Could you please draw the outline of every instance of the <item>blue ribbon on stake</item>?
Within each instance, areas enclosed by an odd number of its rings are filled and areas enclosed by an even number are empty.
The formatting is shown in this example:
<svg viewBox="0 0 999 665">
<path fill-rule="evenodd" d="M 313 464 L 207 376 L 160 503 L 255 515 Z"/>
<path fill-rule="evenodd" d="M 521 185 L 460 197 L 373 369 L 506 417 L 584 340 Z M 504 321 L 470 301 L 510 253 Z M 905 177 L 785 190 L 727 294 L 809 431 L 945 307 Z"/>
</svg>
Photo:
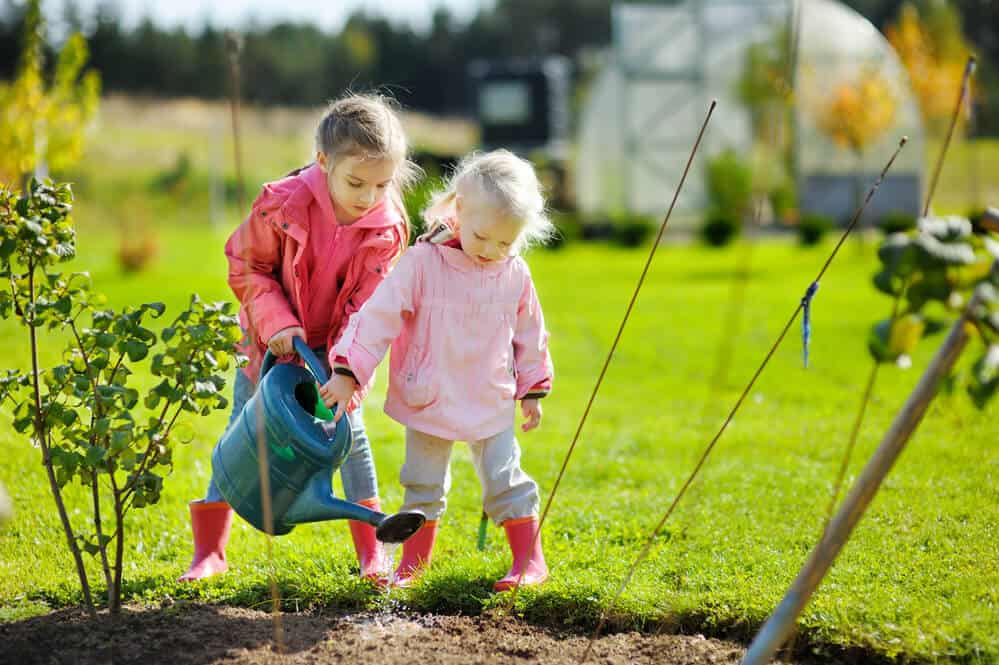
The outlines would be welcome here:
<svg viewBox="0 0 999 665">
<path fill-rule="evenodd" d="M 809 347 L 811 336 L 810 308 L 812 300 L 819 288 L 819 282 L 815 280 L 807 289 L 801 301 L 803 308 L 802 332 L 804 368 L 809 368 Z"/>
</svg>

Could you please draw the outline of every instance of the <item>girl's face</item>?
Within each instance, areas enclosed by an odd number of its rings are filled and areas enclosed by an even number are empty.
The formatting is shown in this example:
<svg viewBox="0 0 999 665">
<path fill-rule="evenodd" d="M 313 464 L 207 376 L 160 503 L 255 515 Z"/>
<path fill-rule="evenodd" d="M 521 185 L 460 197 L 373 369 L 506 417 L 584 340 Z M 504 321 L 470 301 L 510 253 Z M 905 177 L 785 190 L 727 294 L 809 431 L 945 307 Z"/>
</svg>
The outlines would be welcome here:
<svg viewBox="0 0 999 665">
<path fill-rule="evenodd" d="M 327 183 L 337 221 L 342 224 L 349 224 L 357 220 L 382 201 L 395 175 L 398 164 L 389 157 L 375 158 L 348 155 L 338 160 L 331 170 L 326 156 L 320 152 L 316 159 L 327 174 Z"/>
<path fill-rule="evenodd" d="M 458 235 L 462 249 L 471 259 L 480 265 L 485 265 L 506 259 L 513 254 L 516 243 L 522 229 L 522 223 L 500 210 L 486 197 L 479 193 L 458 194 L 456 200 Z"/>
</svg>

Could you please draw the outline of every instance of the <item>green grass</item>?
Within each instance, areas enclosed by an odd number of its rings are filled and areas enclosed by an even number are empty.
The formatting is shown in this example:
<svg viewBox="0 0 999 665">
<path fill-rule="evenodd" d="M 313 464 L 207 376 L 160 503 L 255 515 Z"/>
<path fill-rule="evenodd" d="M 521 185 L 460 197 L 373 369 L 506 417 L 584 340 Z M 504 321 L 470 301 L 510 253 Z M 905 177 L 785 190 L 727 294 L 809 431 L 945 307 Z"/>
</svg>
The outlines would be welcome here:
<svg viewBox="0 0 999 665">
<path fill-rule="evenodd" d="M 591 627 L 653 528 L 830 248 L 805 251 L 774 241 L 759 248 L 728 382 L 713 403 L 706 404 L 730 277 L 739 249 L 717 252 L 689 247 L 662 247 L 552 508 L 545 539 L 553 577 L 542 589 L 522 594 L 519 610 L 532 621 Z M 772 610 L 814 543 L 869 361 L 863 343 L 869 323 L 887 312 L 889 303 L 869 286 L 874 249 L 847 245 L 815 300 L 812 369 L 802 370 L 798 335 L 788 338 L 716 449 L 708 465 L 612 614 L 614 627 L 663 627 L 748 638 Z M 827 649 L 858 647 L 887 656 L 988 661 L 999 653 L 999 582 L 995 546 L 999 516 L 995 412 L 975 413 L 961 394 L 939 398 L 802 619 L 800 643 Z M 546 491 L 550 489 L 641 266 L 645 253 L 578 245 L 561 252 L 536 252 L 529 256 L 551 329 L 557 379 L 541 430 L 521 437 L 525 466 Z M 160 504 L 137 514 L 128 533 L 127 591 L 131 598 L 157 600 L 165 595 L 247 605 L 267 603 L 266 537 L 238 522 L 229 548 L 233 572 L 207 584 L 180 586 L 173 581 L 190 559 L 186 502 L 201 495 L 209 474 L 209 452 L 226 416 L 222 413 L 192 424 Z M 5 428 L 0 473 L 15 501 L 18 514 L 0 538 L 0 617 L 7 620 L 77 600 L 75 578 L 35 449 Z M 407 607 L 444 612 L 478 612 L 497 603 L 489 583 L 504 572 L 509 557 L 499 531 L 492 530 L 486 553 L 474 548 L 479 508 L 477 482 L 463 449 L 458 450 L 451 498 L 432 571 L 416 589 L 399 597 Z M 193 290 L 209 298 L 227 297 L 221 248 L 225 234 L 191 228 L 160 231 L 164 255 L 148 272 L 122 280 L 102 238 L 83 230 L 80 262 L 115 304 L 157 298 L 176 312 Z M 274 564 L 287 607 L 369 607 L 385 602 L 357 580 L 345 524 L 302 526 L 274 544 Z M 379 412 L 384 381 L 366 409 L 384 497 L 390 510 L 402 502 L 397 476 L 403 453 L 402 429 Z M 883 376 L 849 475 L 854 478 L 919 374 L 888 368 Z M 0 328 L 18 365 L 27 362 L 22 332 L 5 322 Z M 934 344 L 926 343 L 914 363 L 924 367 Z M 84 495 L 73 490 L 70 505 L 85 507 Z"/>
<path fill-rule="evenodd" d="M 722 330 L 732 274 L 742 248 L 661 247 L 556 498 L 544 534 L 552 581 L 520 595 L 517 611 L 533 622 L 592 629 L 602 610 L 610 612 L 610 629 L 680 630 L 749 639 L 774 608 L 814 544 L 870 363 L 864 344 L 871 323 L 888 315 L 891 303 L 870 286 L 875 246 L 847 243 L 814 300 L 812 368 L 802 369 L 798 327 L 784 342 L 617 606 L 607 606 L 636 556 L 831 249 L 832 239 L 809 251 L 777 239 L 757 246 L 742 324 L 734 331 Z M 999 461 L 996 407 L 977 413 L 962 394 L 939 396 L 801 620 L 797 646 L 830 655 L 849 649 L 897 660 L 993 662 L 999 658 Z M 80 257 L 72 268 L 91 270 L 95 284 L 116 306 L 160 299 L 176 314 L 195 290 L 208 299 L 229 298 L 222 245 L 237 216 L 234 207 L 222 208 L 216 229 L 208 224 L 206 175 L 212 159 L 205 132 L 162 127 L 151 119 L 128 135 L 118 133 L 128 121 L 100 126 L 77 180 Z M 273 543 L 273 564 L 286 609 L 388 607 L 475 614 L 503 602 L 490 592 L 491 582 L 505 572 L 510 558 L 500 531 L 492 528 L 485 553 L 474 549 L 480 508 L 478 484 L 464 447 L 455 449 L 454 482 L 432 569 L 414 589 L 385 598 L 358 580 L 346 524 L 304 525 Z M 551 331 L 557 378 L 540 430 L 521 436 L 524 465 L 548 496 L 648 251 L 575 244 L 557 252 L 535 251 L 529 257 Z M 174 583 L 191 558 L 187 501 L 202 496 L 209 474 L 209 452 L 228 415 L 219 413 L 188 424 L 160 504 L 135 513 L 127 533 L 126 592 L 130 599 L 155 602 L 167 596 L 266 608 L 269 600 L 267 539 L 239 521 L 232 532 L 229 574 L 199 585 Z M 16 517 L 0 530 L 0 621 L 13 620 L 79 601 L 76 579 L 36 449 L 11 429 L 9 407 L 0 408 L 0 476 L 15 501 Z M 885 367 L 849 472 L 851 483 L 878 443 L 942 337 L 924 341 L 909 372 Z M 403 499 L 397 476 L 403 460 L 403 429 L 381 413 L 384 372 L 365 409 L 386 508 L 397 509 Z M 273 132 L 253 138 L 247 180 L 256 183 L 302 163 L 304 140 L 292 133 Z M 114 256 L 123 220 L 157 235 L 160 256 L 145 272 L 123 277 Z M 153 194 L 149 183 L 187 150 L 196 171 L 187 191 Z M 734 334 L 734 353 L 726 384 L 713 394 L 709 386 L 721 337 Z M 8 353 L 2 367 L 28 365 L 24 330 L 0 321 Z M 963 210 L 945 172 L 940 191 L 954 197 L 944 205 Z M 70 509 L 89 506 L 79 487 L 69 490 Z M 43 364 L 57 361 L 62 345 L 49 345 L 42 355 Z"/>
</svg>

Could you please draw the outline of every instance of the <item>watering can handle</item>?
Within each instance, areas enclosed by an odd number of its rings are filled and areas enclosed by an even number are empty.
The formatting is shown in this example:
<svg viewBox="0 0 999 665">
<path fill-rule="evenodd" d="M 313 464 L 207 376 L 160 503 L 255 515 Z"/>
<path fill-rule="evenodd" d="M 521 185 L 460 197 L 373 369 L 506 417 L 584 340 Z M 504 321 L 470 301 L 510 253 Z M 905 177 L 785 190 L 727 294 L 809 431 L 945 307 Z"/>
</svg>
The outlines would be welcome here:
<svg viewBox="0 0 999 665">
<path fill-rule="evenodd" d="M 296 336 L 293 340 L 293 345 L 296 353 L 300 356 L 316 379 L 321 384 L 325 384 L 329 378 L 328 374 L 320 361 L 304 340 Z M 276 363 L 277 358 L 268 348 L 263 358 L 259 378 L 262 380 L 264 376 Z"/>
</svg>

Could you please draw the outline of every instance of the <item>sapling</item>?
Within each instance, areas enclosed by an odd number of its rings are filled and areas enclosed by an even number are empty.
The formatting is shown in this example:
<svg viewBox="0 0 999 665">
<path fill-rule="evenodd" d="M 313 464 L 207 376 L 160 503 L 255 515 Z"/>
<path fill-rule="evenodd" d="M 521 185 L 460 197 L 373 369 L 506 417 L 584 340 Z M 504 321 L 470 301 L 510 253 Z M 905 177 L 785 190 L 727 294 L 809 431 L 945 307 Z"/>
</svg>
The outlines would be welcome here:
<svg viewBox="0 0 999 665">
<path fill-rule="evenodd" d="M 104 300 L 92 291 L 88 274 L 58 272 L 56 268 L 76 255 L 75 233 L 70 216 L 72 201 L 71 187 L 32 179 L 23 195 L 0 187 L 0 277 L 7 285 L 0 292 L 0 318 L 15 318 L 25 329 L 31 360 L 30 369 L 12 368 L 0 377 L 0 402 L 11 404 L 14 428 L 39 449 L 52 494 L 81 585 L 83 603 L 92 616 L 96 614 L 83 553 L 97 557 L 107 591 L 107 604 L 113 616 L 120 612 L 126 517 L 132 510 L 156 504 L 172 464 L 177 424 L 183 413 L 205 415 L 229 405 L 223 394 L 226 374 L 239 358 L 232 351 L 240 333 L 229 303 L 205 303 L 196 295 L 171 323 L 155 332 L 153 323 L 165 315 L 165 305 L 156 301 L 116 310 L 104 307 Z M 72 523 L 64 491 L 72 483 L 79 483 L 89 495 L 89 507 L 73 506 L 87 519 Z M 66 344 L 59 363 L 45 367 L 40 360 L 41 345 Z M 148 375 L 155 377 L 152 388 L 144 388 L 136 378 Z"/>
</svg>

